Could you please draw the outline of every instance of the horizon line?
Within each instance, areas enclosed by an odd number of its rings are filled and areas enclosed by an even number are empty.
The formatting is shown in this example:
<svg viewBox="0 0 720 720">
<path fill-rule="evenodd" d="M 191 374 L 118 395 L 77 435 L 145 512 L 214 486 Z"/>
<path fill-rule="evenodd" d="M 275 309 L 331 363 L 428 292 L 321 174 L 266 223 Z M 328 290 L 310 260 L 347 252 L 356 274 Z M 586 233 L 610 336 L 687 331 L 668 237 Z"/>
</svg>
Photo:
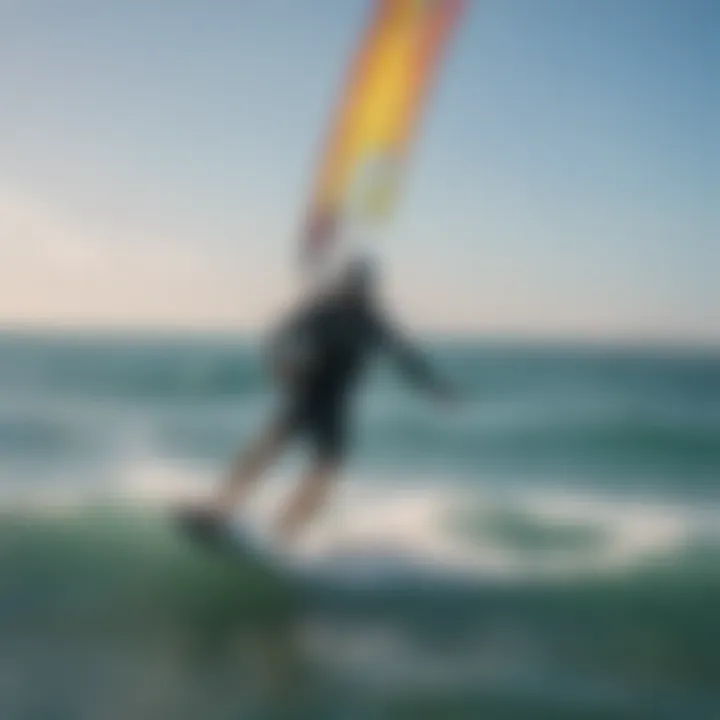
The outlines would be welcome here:
<svg viewBox="0 0 720 720">
<path fill-rule="evenodd" d="M 720 340 L 664 337 L 643 337 L 639 335 L 628 336 L 622 335 L 540 331 L 462 330 L 414 329 L 414 334 L 421 342 L 440 343 L 483 343 L 503 345 L 523 345 L 604 349 L 622 351 L 640 350 L 665 352 L 720 353 Z M 47 336 L 56 335 L 87 337 L 91 336 L 124 339 L 146 339 L 149 335 L 161 339 L 206 338 L 234 338 L 257 342 L 266 330 L 257 327 L 237 326 L 158 325 L 74 323 L 70 321 L 57 323 L 38 321 L 9 322 L 0 320 L 0 336 Z"/>
</svg>

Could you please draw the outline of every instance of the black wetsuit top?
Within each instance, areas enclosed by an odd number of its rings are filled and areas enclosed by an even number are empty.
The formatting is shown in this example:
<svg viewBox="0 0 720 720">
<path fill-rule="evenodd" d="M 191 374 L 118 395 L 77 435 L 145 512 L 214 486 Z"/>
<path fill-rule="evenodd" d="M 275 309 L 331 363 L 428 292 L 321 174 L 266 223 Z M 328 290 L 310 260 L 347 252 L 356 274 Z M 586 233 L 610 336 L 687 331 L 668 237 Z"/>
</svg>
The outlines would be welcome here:
<svg viewBox="0 0 720 720">
<path fill-rule="evenodd" d="M 296 338 L 309 348 L 311 359 L 299 378 L 288 389 L 284 416 L 293 431 L 304 431 L 313 442 L 320 455 L 338 457 L 344 449 L 346 420 L 349 400 L 370 360 L 379 352 L 386 352 L 393 358 L 405 376 L 415 384 L 431 392 L 442 392 L 445 388 L 421 355 L 385 317 L 379 310 L 368 303 L 341 297 L 327 297 L 295 313 L 280 328 L 270 349 Z"/>
</svg>

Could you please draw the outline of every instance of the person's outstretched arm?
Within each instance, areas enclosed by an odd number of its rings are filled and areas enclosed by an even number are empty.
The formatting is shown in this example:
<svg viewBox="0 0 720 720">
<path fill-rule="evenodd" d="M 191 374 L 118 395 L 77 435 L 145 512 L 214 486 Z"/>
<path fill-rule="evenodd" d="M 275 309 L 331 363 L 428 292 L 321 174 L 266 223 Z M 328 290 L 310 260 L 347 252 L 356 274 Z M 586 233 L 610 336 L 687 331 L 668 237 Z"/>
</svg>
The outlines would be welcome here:
<svg viewBox="0 0 720 720">
<path fill-rule="evenodd" d="M 438 373 L 422 351 L 401 331 L 387 322 L 381 321 L 381 336 L 384 347 L 404 377 L 416 387 L 439 399 L 453 399 L 457 397 L 456 389 L 443 377 Z"/>
</svg>

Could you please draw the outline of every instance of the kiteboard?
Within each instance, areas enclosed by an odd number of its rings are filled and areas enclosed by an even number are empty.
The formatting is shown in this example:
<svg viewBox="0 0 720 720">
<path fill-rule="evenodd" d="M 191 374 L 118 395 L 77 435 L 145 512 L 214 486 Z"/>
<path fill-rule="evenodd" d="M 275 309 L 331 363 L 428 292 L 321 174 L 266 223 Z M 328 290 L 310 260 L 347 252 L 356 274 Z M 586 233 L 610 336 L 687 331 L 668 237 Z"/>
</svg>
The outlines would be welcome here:
<svg viewBox="0 0 720 720">
<path fill-rule="evenodd" d="M 280 547 L 267 533 L 261 533 L 249 523 L 236 519 L 221 521 L 202 507 L 189 506 L 177 509 L 172 513 L 175 524 L 183 536 L 210 558 L 220 559 L 238 567 L 250 568 L 271 576 L 298 589 L 307 590 L 320 587 L 340 588 L 363 580 L 362 573 L 345 563 L 342 554 L 331 556 L 321 554 L 308 556 L 295 547 Z"/>
<path fill-rule="evenodd" d="M 211 556 L 220 557 L 239 566 L 250 566 L 303 590 L 321 589 L 325 592 L 360 591 L 375 594 L 396 590 L 406 582 L 427 584 L 431 576 L 410 556 L 389 544 L 374 544 L 359 540 L 351 543 L 332 544 L 323 551 L 307 553 L 296 547 L 280 547 L 270 536 L 260 532 L 248 522 L 236 519 L 222 522 L 202 508 L 190 506 L 174 510 L 174 519 L 181 533 L 200 549 Z"/>
<path fill-rule="evenodd" d="M 248 525 L 236 520 L 220 520 L 204 507 L 191 505 L 173 509 L 173 519 L 177 527 L 184 536 L 205 551 L 251 565 L 261 566 L 268 570 L 282 570 L 280 559 L 270 542 L 257 533 Z"/>
</svg>

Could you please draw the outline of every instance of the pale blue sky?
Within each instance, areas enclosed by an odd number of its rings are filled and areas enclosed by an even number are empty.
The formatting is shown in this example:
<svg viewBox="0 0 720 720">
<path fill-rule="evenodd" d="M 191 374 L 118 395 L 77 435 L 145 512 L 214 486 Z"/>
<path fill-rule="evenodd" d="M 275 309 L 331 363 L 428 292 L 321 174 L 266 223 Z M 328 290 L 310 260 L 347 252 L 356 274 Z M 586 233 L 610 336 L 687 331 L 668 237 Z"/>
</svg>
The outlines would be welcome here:
<svg viewBox="0 0 720 720">
<path fill-rule="evenodd" d="M 0 0 L 0 283 L 0 320 L 241 327 L 265 322 L 288 287 L 298 227 L 324 128 L 369 3 L 361 0 Z M 399 313 L 417 327 L 471 331 L 720 341 L 720 4 L 710 0 L 472 0 L 472 6 L 456 37 L 426 112 L 395 220 L 382 249 Z"/>
</svg>

